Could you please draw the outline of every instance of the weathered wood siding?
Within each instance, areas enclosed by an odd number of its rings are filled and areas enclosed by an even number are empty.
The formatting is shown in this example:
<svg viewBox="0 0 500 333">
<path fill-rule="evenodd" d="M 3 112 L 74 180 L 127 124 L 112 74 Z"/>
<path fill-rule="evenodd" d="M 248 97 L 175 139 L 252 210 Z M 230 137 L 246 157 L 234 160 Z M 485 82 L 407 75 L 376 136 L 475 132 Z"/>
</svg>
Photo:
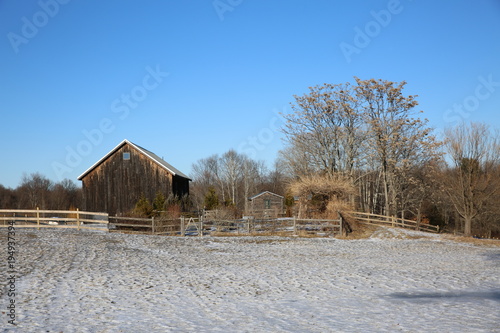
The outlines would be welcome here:
<svg viewBox="0 0 500 333">
<path fill-rule="evenodd" d="M 256 217 L 277 217 L 283 213 L 284 207 L 284 199 L 277 195 L 270 193 L 264 193 L 256 197 L 251 200 L 251 210 L 250 214 Z"/>
<path fill-rule="evenodd" d="M 172 194 L 180 196 L 184 194 L 189 194 L 189 180 L 172 174 L 129 144 L 125 144 L 89 173 L 82 180 L 83 194 L 85 209 L 91 211 L 106 212 L 112 215 L 130 212 L 143 194 L 151 203 L 159 190 L 167 198 Z M 123 153 L 130 153 L 130 159 L 124 160 Z"/>
</svg>

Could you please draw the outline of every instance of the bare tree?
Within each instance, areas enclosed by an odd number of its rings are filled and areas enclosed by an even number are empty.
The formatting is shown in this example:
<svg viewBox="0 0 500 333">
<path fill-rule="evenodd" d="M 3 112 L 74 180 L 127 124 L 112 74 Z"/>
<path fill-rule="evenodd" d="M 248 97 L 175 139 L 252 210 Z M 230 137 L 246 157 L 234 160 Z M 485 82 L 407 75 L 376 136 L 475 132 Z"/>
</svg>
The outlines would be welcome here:
<svg viewBox="0 0 500 333">
<path fill-rule="evenodd" d="M 243 205 L 245 213 L 249 211 L 248 203 L 248 199 L 256 190 L 258 184 L 262 182 L 262 175 L 261 171 L 264 166 L 262 162 L 257 162 L 251 159 L 244 154 L 242 157 L 242 168 L 241 172 L 242 180 L 242 192 L 244 204 Z"/>
<path fill-rule="evenodd" d="M 6 209 L 9 208 L 13 209 L 16 208 L 17 204 L 17 196 L 16 191 L 10 188 L 7 188 L 2 185 L 0 185 L 0 208 Z"/>
<path fill-rule="evenodd" d="M 279 151 L 278 162 L 281 166 L 282 170 L 286 173 L 287 177 L 291 178 L 298 177 L 301 175 L 306 175 L 318 172 L 319 168 L 312 163 L 313 160 L 310 156 L 311 154 L 305 146 L 305 144 L 303 148 L 303 143 L 297 143 L 295 142 L 287 146 L 283 149 Z"/>
<path fill-rule="evenodd" d="M 202 159 L 192 165 L 193 184 L 191 193 L 195 197 L 193 201 L 197 203 L 199 208 L 203 207 L 207 195 L 216 196 L 221 199 L 219 203 L 227 205 L 232 205 L 241 210 L 246 209 L 247 199 L 255 191 L 259 188 L 264 181 L 265 166 L 262 161 L 255 161 L 250 158 L 231 149 L 221 156 L 213 155 L 208 158 Z"/>
<path fill-rule="evenodd" d="M 440 177 L 439 173 L 440 163 L 440 159 L 435 159 L 415 166 L 411 169 L 411 173 L 406 175 L 406 178 L 403 186 L 399 189 L 401 194 L 398 198 L 399 203 L 402 214 L 401 218 L 406 218 L 405 213 L 409 212 L 412 216 L 416 218 L 417 223 L 421 224 L 426 205 L 430 200 L 435 202 L 439 201 L 439 196 L 433 194 L 437 191 L 438 192 Z"/>
<path fill-rule="evenodd" d="M 216 153 L 206 158 L 201 159 L 192 165 L 192 169 L 193 183 L 191 191 L 193 201 L 200 209 L 203 208 L 204 198 L 211 187 L 215 188 L 222 198 L 222 201 L 225 201 L 225 184 L 220 163 L 220 158 Z"/>
<path fill-rule="evenodd" d="M 414 118 L 414 109 L 418 104 L 414 96 L 404 96 L 402 92 L 406 82 L 397 83 L 383 80 L 362 80 L 356 78 L 357 85 L 356 89 L 358 97 L 363 108 L 369 130 L 367 143 L 369 147 L 369 158 L 375 161 L 380 172 L 384 204 L 384 214 L 389 215 L 395 215 L 398 210 L 398 196 L 401 196 L 412 168 L 430 159 L 435 158 L 439 144 L 431 134 L 432 129 L 427 126 L 427 119 Z"/>
<path fill-rule="evenodd" d="M 54 184 L 47 178 L 39 173 L 33 173 L 29 175 L 24 174 L 22 178 L 21 184 L 17 190 L 20 198 L 19 203 L 23 208 L 34 208 L 38 207 L 43 209 L 47 208 L 49 204 L 49 200 L 50 192 Z"/>
<path fill-rule="evenodd" d="M 68 179 L 65 179 L 60 182 L 53 185 L 50 192 L 50 208 L 55 209 L 66 210 L 71 208 L 75 208 L 79 207 L 81 200 L 81 191 L 78 187 L 73 181 Z"/>
<path fill-rule="evenodd" d="M 356 164 L 362 161 L 360 157 L 362 144 L 364 135 L 363 120 L 362 116 L 359 112 L 358 101 L 354 91 L 347 82 L 346 84 L 326 84 L 319 86 L 311 87 L 309 93 L 302 96 L 295 96 L 295 103 L 291 105 L 295 113 L 284 116 L 286 123 L 283 131 L 290 149 L 282 152 L 284 158 L 293 163 L 297 155 L 301 157 L 300 161 L 309 166 L 303 167 L 292 166 L 294 170 L 300 172 L 312 170 L 331 175 L 338 173 L 344 174 L 352 179 Z"/>
<path fill-rule="evenodd" d="M 285 171 L 282 163 L 281 163 L 279 159 L 275 161 L 272 169 L 268 171 L 262 163 L 262 168 L 261 175 L 266 175 L 262 182 L 262 188 L 259 190 L 263 191 L 267 190 L 277 194 L 285 196 L 287 190 L 287 186 L 288 178 Z"/>
<path fill-rule="evenodd" d="M 445 131 L 447 151 L 454 167 L 444 172 L 445 179 L 444 186 L 446 192 L 456 211 L 464 222 L 464 234 L 468 236 L 472 234 L 473 225 L 481 214 L 487 214 L 498 202 L 492 204 L 492 199 L 500 190 L 499 172 L 500 152 L 500 138 L 498 133 L 492 133 L 486 124 L 479 123 L 462 124 L 454 128 L 450 128 Z"/>
<path fill-rule="evenodd" d="M 237 203 L 237 191 L 238 183 L 241 181 L 243 165 L 243 160 L 242 155 L 238 154 L 235 150 L 231 149 L 222 155 L 220 163 L 222 170 L 223 178 L 227 187 L 228 192 L 228 196 L 230 203 L 236 205 Z"/>
<path fill-rule="evenodd" d="M 397 83 L 381 80 L 361 80 L 356 78 L 356 86 L 352 87 L 348 83 L 335 85 L 327 84 L 310 88 L 310 92 L 303 96 L 295 96 L 294 114 L 284 115 L 286 122 L 283 130 L 288 146 L 280 152 L 281 158 L 287 165 L 292 177 L 316 174 L 341 175 L 358 187 L 358 195 L 350 194 L 351 206 L 357 201 L 362 210 L 377 211 L 390 215 L 405 214 L 407 200 L 405 196 L 413 170 L 419 166 L 436 157 L 439 144 L 431 134 L 431 130 L 427 125 L 427 120 L 416 117 L 414 109 L 418 103 L 413 96 L 404 96 L 402 92 L 406 82 Z"/>
</svg>

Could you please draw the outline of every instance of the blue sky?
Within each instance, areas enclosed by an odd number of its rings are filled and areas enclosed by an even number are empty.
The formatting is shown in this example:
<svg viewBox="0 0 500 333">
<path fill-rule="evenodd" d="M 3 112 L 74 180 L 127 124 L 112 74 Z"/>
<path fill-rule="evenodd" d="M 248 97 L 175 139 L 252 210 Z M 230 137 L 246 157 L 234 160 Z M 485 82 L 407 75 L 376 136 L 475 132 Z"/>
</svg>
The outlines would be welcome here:
<svg viewBox="0 0 500 333">
<path fill-rule="evenodd" d="M 40 172 L 55 182 L 67 178 L 74 179 L 123 140 L 127 139 L 154 152 L 185 173 L 190 174 L 192 163 L 216 153 L 221 154 L 232 148 L 272 165 L 279 151 L 283 146 L 278 128 L 283 123 L 278 112 L 289 112 L 293 96 L 306 93 L 309 86 L 326 83 L 352 82 L 354 77 L 407 81 L 406 94 L 418 95 L 419 107 L 438 132 L 461 121 L 482 121 L 500 129 L 500 0 L 460 1 L 403 0 L 399 1 L 214 0 L 200 1 L 187 0 L 113 1 L 53 0 L 28 1 L 0 0 L 0 138 L 3 150 L 0 168 L 0 184 L 16 188 L 24 173 Z"/>
</svg>

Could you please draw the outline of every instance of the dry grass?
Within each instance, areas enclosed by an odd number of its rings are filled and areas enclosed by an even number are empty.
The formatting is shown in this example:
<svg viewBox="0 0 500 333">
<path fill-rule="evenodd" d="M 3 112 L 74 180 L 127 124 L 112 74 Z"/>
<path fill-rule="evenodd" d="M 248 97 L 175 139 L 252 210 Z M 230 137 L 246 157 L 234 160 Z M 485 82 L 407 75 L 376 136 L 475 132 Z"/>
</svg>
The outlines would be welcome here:
<svg viewBox="0 0 500 333">
<path fill-rule="evenodd" d="M 449 234 L 442 234 L 443 239 L 459 242 L 467 243 L 477 245 L 486 245 L 496 247 L 500 247 L 500 240 L 496 239 L 479 239 L 471 237 L 460 236 Z"/>
<path fill-rule="evenodd" d="M 337 219 L 337 211 L 348 211 L 352 209 L 348 201 L 349 196 L 355 195 L 355 189 L 350 180 L 341 175 L 311 175 L 304 176 L 291 182 L 289 186 L 290 193 L 300 198 L 299 203 L 299 215 L 302 217 L 306 216 L 310 218 L 326 218 Z M 307 212 L 307 206 L 313 209 L 314 213 Z M 304 209 L 301 215 L 300 212 Z"/>
<path fill-rule="evenodd" d="M 373 224 L 369 224 L 361 223 L 353 221 L 350 221 L 350 223 L 352 230 L 353 231 L 346 236 L 340 236 L 340 234 L 337 238 L 341 239 L 350 240 L 362 239 L 366 239 L 371 237 L 375 231 L 380 230 L 382 227 Z"/>
<path fill-rule="evenodd" d="M 384 227 L 373 224 L 356 222 L 357 221 L 350 221 L 350 224 L 353 230 L 354 231 L 347 236 L 339 236 L 336 238 L 350 240 L 361 239 L 365 239 L 369 238 L 376 232 L 389 227 Z M 484 245 L 496 247 L 500 247 L 500 240 L 492 239 L 479 239 L 471 237 L 458 236 L 450 234 L 438 234 L 444 240 L 448 240 L 465 243 L 477 245 Z M 426 234 L 424 233 L 421 235 L 414 235 L 406 234 L 399 239 L 419 239 L 426 238 Z M 389 237 L 393 238 L 395 237 L 392 233 Z M 429 236 L 434 235 L 430 233 Z"/>
<path fill-rule="evenodd" d="M 143 231 L 129 230 L 125 230 L 119 229 L 121 230 L 109 230 L 109 233 L 113 233 L 128 234 L 138 234 L 151 235 L 151 232 L 149 231 Z"/>
</svg>

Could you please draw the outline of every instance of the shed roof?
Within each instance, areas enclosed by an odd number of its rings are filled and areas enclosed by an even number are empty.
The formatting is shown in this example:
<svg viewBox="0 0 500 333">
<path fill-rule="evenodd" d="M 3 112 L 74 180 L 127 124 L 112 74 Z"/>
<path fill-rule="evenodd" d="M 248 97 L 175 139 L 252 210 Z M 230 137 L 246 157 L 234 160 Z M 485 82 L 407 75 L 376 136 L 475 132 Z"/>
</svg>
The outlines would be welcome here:
<svg viewBox="0 0 500 333">
<path fill-rule="evenodd" d="M 125 139 L 113 149 L 93 165 L 78 177 L 78 180 L 82 180 L 85 176 L 98 166 L 113 154 L 124 145 L 128 144 L 138 150 L 143 154 L 171 173 L 178 176 L 191 180 L 189 177 L 174 167 L 152 152 Z"/>
<path fill-rule="evenodd" d="M 264 191 L 260 193 L 249 198 L 249 200 L 253 200 L 258 197 L 262 195 L 267 194 L 273 195 L 279 197 L 283 199 L 284 197 L 275 193 L 268 191 Z"/>
</svg>

